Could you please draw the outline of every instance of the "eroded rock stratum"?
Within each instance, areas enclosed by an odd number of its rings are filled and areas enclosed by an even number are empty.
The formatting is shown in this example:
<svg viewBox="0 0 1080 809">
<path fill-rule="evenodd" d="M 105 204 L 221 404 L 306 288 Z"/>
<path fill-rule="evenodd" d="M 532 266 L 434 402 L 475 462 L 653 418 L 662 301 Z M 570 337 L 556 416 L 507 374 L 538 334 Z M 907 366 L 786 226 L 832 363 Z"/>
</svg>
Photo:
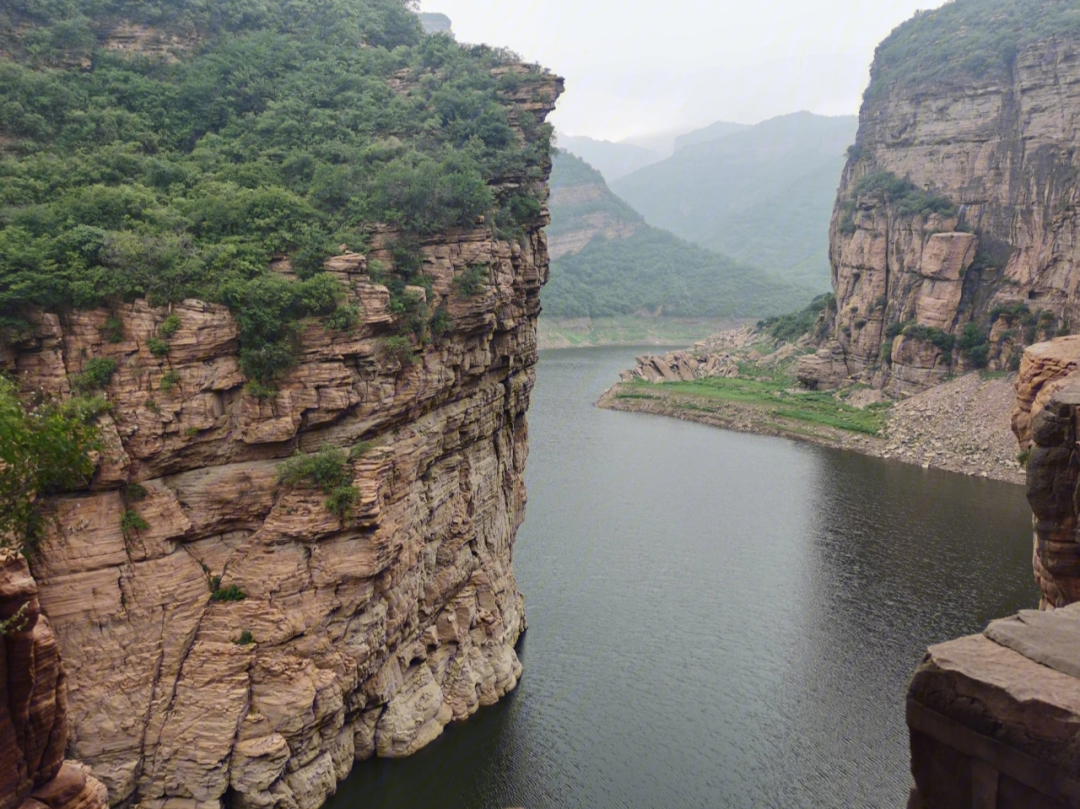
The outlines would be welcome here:
<svg viewBox="0 0 1080 809">
<path fill-rule="evenodd" d="M 1024 347 L 1080 325 L 1080 293 L 1075 282 L 1080 268 L 1077 170 L 1080 158 L 1076 111 L 1080 108 L 1080 44 L 1075 37 L 1055 36 L 1021 49 L 1006 68 L 953 80 L 889 85 L 886 77 L 862 105 L 858 137 L 842 176 L 830 230 L 830 257 L 836 304 L 824 317 L 821 351 L 803 361 L 798 375 L 807 384 L 830 388 L 852 378 L 870 383 L 903 396 L 938 383 L 952 373 L 986 365 L 991 369 L 1015 369 Z M 960 339 L 970 323 L 967 341 Z"/>
<path fill-rule="evenodd" d="M 534 379 L 539 291 L 549 272 L 543 214 L 513 238 L 498 238 L 486 224 L 429 239 L 420 246 L 436 306 L 445 305 L 454 328 L 440 339 L 406 353 L 387 342 L 397 331 L 386 288 L 370 279 L 367 256 L 346 254 L 327 261 L 361 311 L 361 323 L 350 332 L 331 332 L 313 321 L 302 334 L 302 358 L 270 399 L 247 393 L 237 362 L 237 326 L 226 308 L 190 299 L 167 310 L 137 301 L 114 310 L 35 315 L 33 334 L 0 353 L 0 365 L 20 378 L 24 390 L 66 395 L 69 381 L 91 357 L 111 357 L 119 365 L 105 392 L 113 408 L 102 424 L 107 447 L 90 491 L 60 497 L 52 506 L 56 524 L 33 564 L 42 613 L 49 618 L 67 674 L 68 755 L 90 766 L 108 788 L 110 804 L 149 807 L 218 807 L 225 795 L 233 807 L 317 807 L 359 758 L 408 755 L 437 737 L 445 725 L 495 701 L 515 687 L 522 670 L 513 648 L 526 622 L 511 563 L 513 541 L 525 508 L 526 412 Z M 321 490 L 281 485 L 277 467 L 283 458 L 329 445 L 348 449 L 363 441 L 373 445 L 349 462 L 361 500 L 344 519 L 327 508 Z M 538 76 L 519 89 L 518 110 L 542 116 L 551 111 L 562 84 L 554 76 Z M 166 357 L 155 357 L 148 345 L 169 312 L 181 319 Z M 481 265 L 486 279 L 467 295 L 455 278 Z M 121 519 L 135 510 L 149 527 L 121 531 Z M 211 588 L 242 591 L 243 601 L 211 600 Z M 106 319 L 120 317 L 121 342 L 106 341 Z M 376 249 L 370 256 L 391 264 L 390 253 Z"/>
</svg>

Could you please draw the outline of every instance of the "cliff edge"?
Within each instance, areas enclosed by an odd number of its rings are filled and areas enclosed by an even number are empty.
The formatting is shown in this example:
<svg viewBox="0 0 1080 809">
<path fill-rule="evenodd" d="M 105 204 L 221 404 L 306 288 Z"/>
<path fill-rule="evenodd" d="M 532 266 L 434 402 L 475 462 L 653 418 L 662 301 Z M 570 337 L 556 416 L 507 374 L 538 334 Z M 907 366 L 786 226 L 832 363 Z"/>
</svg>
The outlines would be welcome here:
<svg viewBox="0 0 1080 809">
<path fill-rule="evenodd" d="M 526 412 L 533 383 L 540 287 L 548 278 L 546 182 L 551 167 L 546 118 L 562 90 L 562 79 L 486 47 L 464 48 L 442 35 L 426 37 L 399 2 L 350 1 L 316 5 L 296 21 L 271 3 L 239 34 L 222 8 L 185 4 L 157 10 L 175 30 L 191 29 L 210 46 L 135 59 L 93 50 L 96 19 L 88 19 L 90 73 L 69 53 L 43 65 L 0 63 L 17 80 L 104 87 L 96 70 L 121 72 L 138 85 L 136 110 L 107 94 L 90 95 L 109 114 L 138 120 L 158 138 L 158 153 L 108 140 L 128 130 L 105 130 L 90 157 L 125 153 L 113 174 L 87 189 L 85 177 L 64 171 L 65 194 L 11 202 L 23 206 L 74 205 L 41 227 L 0 233 L 36 246 L 20 266 L 0 261 L 0 370 L 15 379 L 25 408 L 93 394 L 99 439 L 94 473 L 83 488 L 38 498 L 41 537 L 26 545 L 42 617 L 37 631 L 53 630 L 54 673 L 67 697 L 49 719 L 68 739 L 17 776 L 19 794 L 39 786 L 61 752 L 92 768 L 114 806 L 315 809 L 360 758 L 408 755 L 515 687 L 522 670 L 514 648 L 526 621 L 511 562 L 514 538 L 525 508 Z M 13 173 L 33 171 L 33 154 L 59 166 L 74 119 L 64 109 L 38 138 L 12 130 L 6 167 Z M 289 57 L 279 80 L 253 83 L 214 107 L 182 104 L 225 91 L 199 71 L 229 70 L 229 58 L 273 74 L 282 53 Z M 100 199 L 142 199 L 147 208 L 109 219 L 101 206 L 77 207 L 96 193 Z M 191 116 L 189 138 L 144 110 L 158 102 Z M 64 241 L 71 225 L 96 245 L 81 258 Z M 327 33 L 317 49 L 293 40 Z M 442 126 L 422 117 L 437 107 Z"/>
<path fill-rule="evenodd" d="M 857 139 L 843 172 L 830 227 L 830 258 L 836 302 L 823 317 L 827 336 L 818 354 L 803 361 L 798 377 L 810 387 L 832 387 L 851 379 L 871 383 L 895 395 L 907 395 L 938 383 L 953 373 L 978 368 L 1016 371 L 1024 347 L 1076 329 L 1080 322 L 1080 298 L 1075 280 L 1080 269 L 1077 213 L 1080 142 L 1075 112 L 1080 109 L 1080 35 L 1066 6 L 1034 0 L 1012 5 L 956 0 L 936 11 L 919 13 L 879 45 L 861 112 Z"/>
</svg>

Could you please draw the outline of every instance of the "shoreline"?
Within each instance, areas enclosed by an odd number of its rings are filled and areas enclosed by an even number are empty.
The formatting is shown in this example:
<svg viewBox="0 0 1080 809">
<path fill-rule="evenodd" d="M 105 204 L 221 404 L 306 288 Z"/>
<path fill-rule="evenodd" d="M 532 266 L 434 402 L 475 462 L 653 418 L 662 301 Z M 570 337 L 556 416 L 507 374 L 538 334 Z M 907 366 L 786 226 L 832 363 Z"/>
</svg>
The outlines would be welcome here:
<svg viewBox="0 0 1080 809">
<path fill-rule="evenodd" d="M 890 414 L 889 437 L 875 436 L 784 417 L 752 405 L 711 401 L 707 403 L 693 396 L 666 392 L 660 385 L 650 392 L 648 398 L 637 395 L 619 395 L 623 383 L 617 383 L 607 389 L 593 405 L 603 409 L 663 416 L 745 433 L 787 438 L 830 448 L 858 452 L 865 455 L 919 466 L 1021 485 L 1025 484 L 1026 474 L 1014 460 L 1009 461 L 999 457 L 979 457 L 977 453 L 951 452 L 941 447 L 943 436 L 931 436 L 925 441 L 926 447 L 910 447 L 906 432 L 925 410 L 914 397 L 897 405 L 898 412 Z"/>
</svg>

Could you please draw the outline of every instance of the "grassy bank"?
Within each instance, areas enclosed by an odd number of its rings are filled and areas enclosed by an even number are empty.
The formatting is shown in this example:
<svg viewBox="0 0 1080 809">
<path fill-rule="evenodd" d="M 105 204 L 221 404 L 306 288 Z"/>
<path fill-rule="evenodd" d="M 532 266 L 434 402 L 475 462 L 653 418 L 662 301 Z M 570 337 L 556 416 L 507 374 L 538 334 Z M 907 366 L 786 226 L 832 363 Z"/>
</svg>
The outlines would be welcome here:
<svg viewBox="0 0 1080 809">
<path fill-rule="evenodd" d="M 787 379 L 755 378 L 707 378 L 687 382 L 653 383 L 636 381 L 620 384 L 613 395 L 616 400 L 666 400 L 666 406 L 678 409 L 720 414 L 726 413 L 728 403 L 757 409 L 763 421 L 778 423 L 795 421 L 873 436 L 883 436 L 887 424 L 889 403 L 875 403 L 861 409 L 848 404 L 830 392 L 801 391 L 793 388 Z"/>
</svg>

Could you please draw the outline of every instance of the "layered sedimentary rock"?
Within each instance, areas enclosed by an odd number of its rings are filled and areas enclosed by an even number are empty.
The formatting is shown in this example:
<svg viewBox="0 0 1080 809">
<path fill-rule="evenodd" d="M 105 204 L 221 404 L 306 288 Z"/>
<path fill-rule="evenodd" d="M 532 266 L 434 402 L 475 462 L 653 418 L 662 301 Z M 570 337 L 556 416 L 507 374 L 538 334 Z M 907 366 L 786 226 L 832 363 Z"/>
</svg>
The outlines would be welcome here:
<svg viewBox="0 0 1080 809">
<path fill-rule="evenodd" d="M 1070 336 L 1029 347 L 1024 355 L 1017 383 L 1017 405 L 1013 415 L 1013 430 L 1027 456 L 1027 495 L 1034 514 L 1034 539 L 1033 564 L 1036 578 L 1043 596 L 1043 607 L 1051 609 L 1080 601 L 1080 544 L 1077 533 L 1079 522 L 1077 439 L 1077 408 L 1080 404 L 1080 336 Z"/>
<path fill-rule="evenodd" d="M 64 761 L 68 735 L 65 674 L 55 636 L 46 617 L 41 612 L 37 588 L 24 559 L 10 550 L 0 549 L 0 753 L 0 809 L 102 809 L 107 805 L 105 787 L 90 775 L 85 767 L 74 761 Z"/>
<path fill-rule="evenodd" d="M 992 622 L 984 633 L 931 646 L 914 676 L 908 692 L 907 718 L 911 734 L 912 771 L 916 785 L 908 809 L 955 809 L 962 807 L 997 809 L 1062 809 L 1080 804 L 1080 658 L 1076 653 L 1080 639 L 1080 613 L 1076 606 L 1050 613 L 1026 610 L 1014 617 Z"/>
<path fill-rule="evenodd" d="M 852 376 L 902 395 L 932 386 L 951 372 L 986 364 L 992 369 L 1015 368 L 1022 347 L 1080 325 L 1080 217 L 1077 213 L 1080 142 L 1075 111 L 1080 109 L 1080 43 L 1075 38 L 1053 37 L 1021 49 L 1008 67 L 958 81 L 892 85 L 869 95 L 861 110 L 858 137 L 842 176 L 830 231 L 830 257 L 836 304 L 830 315 L 828 351 L 805 361 L 799 377 L 812 384 L 833 385 Z M 981 358 L 951 341 L 971 322 L 986 344 Z M 885 173 L 910 182 L 908 192 L 866 180 Z"/>
<path fill-rule="evenodd" d="M 250 394 L 237 364 L 237 325 L 226 308 L 191 299 L 166 310 L 140 300 L 111 310 L 35 315 L 33 333 L 0 354 L 4 369 L 18 375 L 24 390 L 63 395 L 90 357 L 110 357 L 118 367 L 104 391 L 113 409 L 101 424 L 105 450 L 90 490 L 60 497 L 51 506 L 53 528 L 34 563 L 41 607 L 56 633 L 68 684 L 69 755 L 89 765 L 108 788 L 111 804 L 165 807 L 313 807 L 320 805 L 357 758 L 408 755 L 436 737 L 448 722 L 466 717 L 514 688 L 522 669 L 513 648 L 524 626 L 523 602 L 511 567 L 512 545 L 525 508 L 526 414 L 536 358 L 535 323 L 549 262 L 541 215 L 513 240 L 498 239 L 487 225 L 430 238 L 420 246 L 432 310 L 444 305 L 454 328 L 439 340 L 402 351 L 388 290 L 368 276 L 366 255 L 344 254 L 326 262 L 362 314 L 354 330 L 334 333 L 312 321 L 302 333 L 300 361 L 268 399 Z M 319 489 L 281 484 L 277 466 L 291 454 L 316 452 L 325 445 L 354 449 L 347 468 L 360 499 L 345 516 L 333 512 Z M 554 76 L 535 76 L 516 90 L 516 110 L 542 116 L 551 110 L 562 85 Z M 165 356 L 155 356 L 149 345 L 169 313 L 181 321 Z M 475 294 L 465 295 L 454 278 L 481 265 L 488 271 Z M 108 318 L 119 318 L 120 342 L 105 339 Z M 392 268 L 393 256 L 377 249 L 371 256 Z"/>
</svg>

